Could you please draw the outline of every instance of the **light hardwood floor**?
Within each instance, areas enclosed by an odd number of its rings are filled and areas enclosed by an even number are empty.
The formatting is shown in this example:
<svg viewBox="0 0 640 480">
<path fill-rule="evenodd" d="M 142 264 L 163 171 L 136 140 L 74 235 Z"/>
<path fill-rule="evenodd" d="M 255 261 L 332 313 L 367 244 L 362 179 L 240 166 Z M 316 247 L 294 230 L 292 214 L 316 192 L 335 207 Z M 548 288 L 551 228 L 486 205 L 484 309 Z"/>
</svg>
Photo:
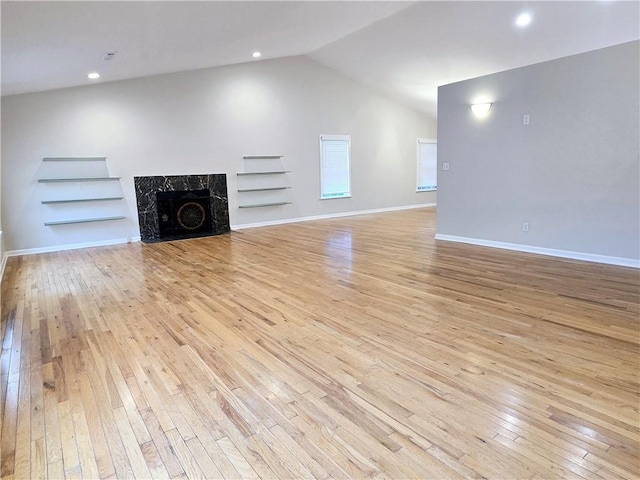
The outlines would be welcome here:
<svg viewBox="0 0 640 480">
<path fill-rule="evenodd" d="M 637 270 L 434 241 L 435 210 L 423 209 L 254 229 L 223 236 L 149 245 L 133 244 L 10 258 L 2 286 L 2 389 L 1 468 L 2 478 L 337 478 L 439 478 L 550 479 L 554 478 L 639 479 L 639 276 Z"/>
</svg>

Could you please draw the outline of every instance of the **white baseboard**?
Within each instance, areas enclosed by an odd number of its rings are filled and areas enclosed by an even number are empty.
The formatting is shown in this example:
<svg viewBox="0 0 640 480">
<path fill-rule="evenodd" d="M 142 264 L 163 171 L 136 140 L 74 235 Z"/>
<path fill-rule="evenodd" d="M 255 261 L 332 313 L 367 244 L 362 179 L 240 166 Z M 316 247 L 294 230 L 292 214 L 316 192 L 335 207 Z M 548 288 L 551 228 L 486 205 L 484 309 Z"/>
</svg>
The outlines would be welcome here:
<svg viewBox="0 0 640 480">
<path fill-rule="evenodd" d="M 6 252 L 3 251 L 2 244 L 2 231 L 0 231 L 0 252 L 2 253 L 2 257 L 0 260 L 0 281 L 1 283 L 4 273 L 5 269 L 8 256 L 7 256 Z"/>
<path fill-rule="evenodd" d="M 412 209 L 437 206 L 435 203 L 421 204 L 357 211 L 314 216 L 299 217 L 295 218 L 264 222 L 231 226 L 232 230 L 239 230 L 251 228 L 309 221 L 368 214 Z M 43 247 L 29 249 L 13 250 L 4 253 L 0 273 L 0 280 L 8 257 L 61 251 L 120 244 L 138 242 L 140 241 L 140 235 L 135 237 L 123 238 L 101 241 L 72 244 Z"/>
<path fill-rule="evenodd" d="M 3 277 L 7 261 L 8 257 L 9 256 L 5 253 L 4 252 L 0 265 L 0 282 L 1 282 Z"/>
<path fill-rule="evenodd" d="M 2 256 L 2 259 L 0 265 L 0 282 L 1 282 L 3 277 L 7 261 L 8 257 L 8 256 L 5 252 Z"/>
<path fill-rule="evenodd" d="M 351 216 L 378 213 L 412 209 L 430 207 L 435 207 L 437 203 L 428 203 L 424 204 L 419 204 L 404 206 L 357 211 L 311 216 L 298 217 L 294 218 L 271 221 L 247 224 L 232 225 L 231 230 L 239 230 L 259 227 L 281 225 L 283 224 L 296 223 L 317 220 L 321 220 L 335 218 Z"/>
<path fill-rule="evenodd" d="M 140 236 L 136 236 L 132 237 L 115 239 L 81 243 L 61 245 L 52 246 L 27 249 L 15 250 L 9 251 L 4 253 L 5 262 L 7 257 L 46 253 L 94 247 L 106 246 L 138 242 L 140 241 Z"/>
<path fill-rule="evenodd" d="M 436 234 L 434 239 L 483 246 L 536 254 L 600 263 L 621 266 L 636 268 L 640 268 L 640 260 L 621 257 L 615 257 L 579 252 L 547 248 L 518 244 L 499 242 L 468 237 L 464 237 L 441 234 Z"/>
</svg>

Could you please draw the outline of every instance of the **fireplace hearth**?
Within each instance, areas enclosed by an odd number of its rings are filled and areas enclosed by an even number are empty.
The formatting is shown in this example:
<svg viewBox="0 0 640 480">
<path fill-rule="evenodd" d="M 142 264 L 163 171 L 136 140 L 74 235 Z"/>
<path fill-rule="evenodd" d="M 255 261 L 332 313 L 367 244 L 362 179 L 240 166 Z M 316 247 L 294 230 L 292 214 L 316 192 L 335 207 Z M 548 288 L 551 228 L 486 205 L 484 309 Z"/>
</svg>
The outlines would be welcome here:
<svg viewBox="0 0 640 480">
<path fill-rule="evenodd" d="M 228 200 L 225 174 L 209 174 L 203 175 L 134 177 L 141 237 L 144 243 L 191 238 L 221 234 L 230 232 L 228 209 Z"/>
</svg>

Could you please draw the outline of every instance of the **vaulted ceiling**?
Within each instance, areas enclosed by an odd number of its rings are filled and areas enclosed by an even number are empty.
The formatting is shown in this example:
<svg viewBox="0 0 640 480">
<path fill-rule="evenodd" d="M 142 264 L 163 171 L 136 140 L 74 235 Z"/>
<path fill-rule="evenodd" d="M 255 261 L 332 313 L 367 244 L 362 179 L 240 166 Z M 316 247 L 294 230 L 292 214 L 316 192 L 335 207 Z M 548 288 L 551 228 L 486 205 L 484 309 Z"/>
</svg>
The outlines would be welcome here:
<svg viewBox="0 0 640 480">
<path fill-rule="evenodd" d="M 636 1 L 544 2 L 427 1 L 411 2 L 357 1 L 283 1 L 233 2 L 211 1 L 45 1 L 39 2 L 3 1 L 1 6 L 2 94 L 9 95 L 89 84 L 87 73 L 100 71 L 102 82 L 296 55 L 304 55 L 406 104 L 434 116 L 436 112 L 437 86 L 504 70 L 640 39 L 640 3 Z M 533 19 L 526 29 L 515 26 L 516 15 L 526 11 Z M 102 60 L 106 52 L 118 52 L 111 61 Z M 259 60 L 252 58 L 253 51 L 263 52 Z"/>
</svg>

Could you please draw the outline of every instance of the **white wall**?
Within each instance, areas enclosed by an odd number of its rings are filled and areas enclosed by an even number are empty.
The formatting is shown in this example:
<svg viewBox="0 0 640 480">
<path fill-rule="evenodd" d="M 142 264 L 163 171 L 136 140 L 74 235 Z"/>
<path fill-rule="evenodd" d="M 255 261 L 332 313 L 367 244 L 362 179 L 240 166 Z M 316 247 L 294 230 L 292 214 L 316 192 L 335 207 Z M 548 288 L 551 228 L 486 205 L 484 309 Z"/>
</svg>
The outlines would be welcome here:
<svg viewBox="0 0 640 480">
<path fill-rule="evenodd" d="M 487 241 L 635 260 L 640 259 L 639 60 L 639 41 L 625 44 L 440 87 L 438 106 L 438 145 L 439 177 L 437 238 L 450 236 L 469 241 Z M 477 119 L 470 111 L 470 104 L 482 97 L 494 102 L 487 118 Z M 522 125 L 523 114 L 530 114 L 530 126 Z M 442 172 L 442 162 L 450 162 L 450 171 Z M 523 222 L 529 222 L 529 232 L 523 232 Z"/>
<path fill-rule="evenodd" d="M 6 250 L 30 249 L 139 236 L 133 176 L 227 173 L 231 225 L 235 225 L 435 202 L 435 193 L 416 193 L 416 137 L 435 137 L 435 121 L 418 112 L 400 105 L 304 57 L 280 59 L 39 93 L 2 97 L 2 214 Z M 40 203 L 42 192 L 37 182 L 42 158 L 54 156 L 106 156 L 110 174 L 122 177 L 128 220 L 104 224 L 44 227 L 48 208 Z M 284 155 L 284 167 L 292 171 L 287 180 L 293 188 L 285 193 L 293 205 L 255 209 L 238 209 L 237 172 L 245 171 L 242 156 L 258 154 Z M 352 199 L 319 200 L 319 134 L 350 134 L 352 138 Z"/>
</svg>

